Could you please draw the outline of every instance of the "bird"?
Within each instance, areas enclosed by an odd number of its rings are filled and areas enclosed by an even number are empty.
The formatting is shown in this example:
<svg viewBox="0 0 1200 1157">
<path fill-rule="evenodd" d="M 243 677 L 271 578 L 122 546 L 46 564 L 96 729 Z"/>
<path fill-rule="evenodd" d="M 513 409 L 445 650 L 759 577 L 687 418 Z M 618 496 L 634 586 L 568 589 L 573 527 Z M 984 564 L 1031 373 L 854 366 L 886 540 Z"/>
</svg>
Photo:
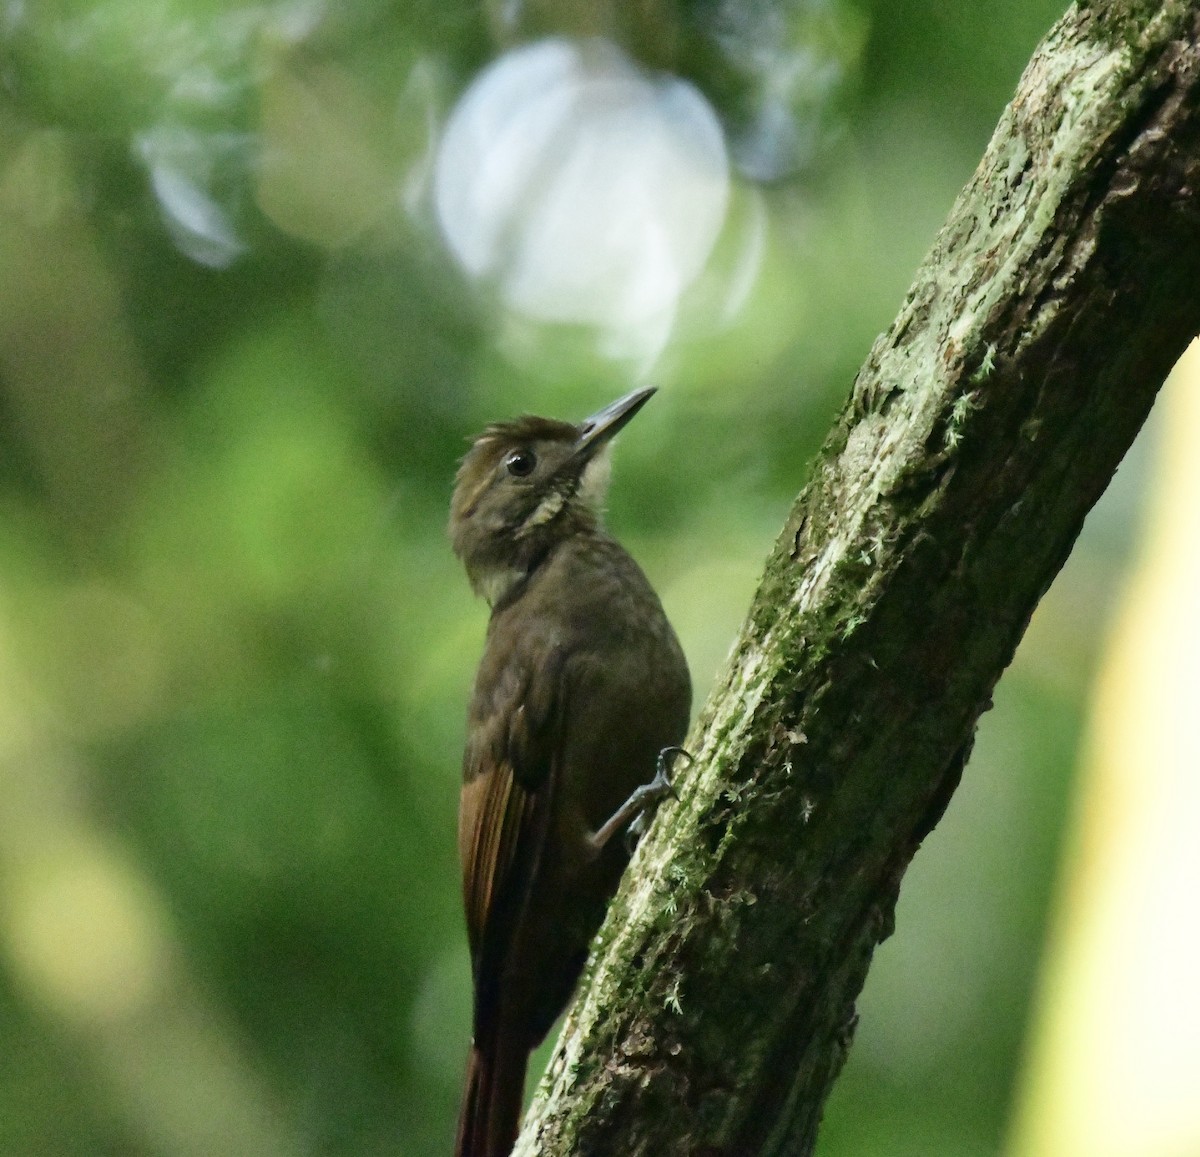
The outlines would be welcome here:
<svg viewBox="0 0 1200 1157">
<path fill-rule="evenodd" d="M 473 1029 L 456 1142 L 455 1157 L 507 1157 L 519 1131 L 528 1058 L 566 1006 L 630 854 L 629 840 L 617 838 L 670 791 L 670 770 L 689 725 L 692 691 L 685 655 L 657 595 L 638 564 L 603 527 L 602 506 L 609 482 L 612 441 L 656 391 L 648 386 L 627 394 L 578 424 L 529 415 L 490 425 L 474 439 L 456 474 L 449 523 L 450 542 L 475 592 L 490 604 L 490 620 L 467 714 L 458 838 L 474 997 Z"/>
</svg>

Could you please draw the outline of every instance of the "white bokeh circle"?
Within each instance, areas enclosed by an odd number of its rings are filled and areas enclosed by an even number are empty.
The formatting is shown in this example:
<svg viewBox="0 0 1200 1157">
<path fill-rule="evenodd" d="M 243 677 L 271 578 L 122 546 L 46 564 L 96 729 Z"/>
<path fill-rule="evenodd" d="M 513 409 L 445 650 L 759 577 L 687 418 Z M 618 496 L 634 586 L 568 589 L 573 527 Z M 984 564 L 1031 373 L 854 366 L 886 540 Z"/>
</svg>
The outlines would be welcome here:
<svg viewBox="0 0 1200 1157">
<path fill-rule="evenodd" d="M 539 321 L 594 325 L 609 330 L 638 327 L 673 317 L 680 296 L 704 268 L 723 225 L 730 195 L 729 169 L 722 129 L 710 105 L 692 85 L 673 77 L 650 77 L 607 41 L 554 38 L 513 49 L 483 71 L 454 107 L 439 145 L 433 186 L 437 217 L 450 248 L 469 276 L 493 283 L 510 309 Z"/>
</svg>

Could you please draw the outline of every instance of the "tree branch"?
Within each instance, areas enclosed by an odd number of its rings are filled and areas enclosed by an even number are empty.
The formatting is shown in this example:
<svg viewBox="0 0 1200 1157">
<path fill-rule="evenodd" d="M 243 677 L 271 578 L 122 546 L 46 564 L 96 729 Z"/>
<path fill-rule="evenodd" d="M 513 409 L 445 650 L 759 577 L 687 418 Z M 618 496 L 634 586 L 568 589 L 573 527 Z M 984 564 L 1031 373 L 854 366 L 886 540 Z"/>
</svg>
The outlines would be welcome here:
<svg viewBox="0 0 1200 1157">
<path fill-rule="evenodd" d="M 1200 323 L 1200 15 L 1191 3 L 1105 2 L 1074 6 L 1037 51 L 977 171 L 957 201 L 890 331 L 878 339 L 777 543 L 723 681 L 707 705 L 690 746 L 698 761 L 640 849 L 611 910 L 518 1154 L 804 1154 L 812 1151 L 823 1104 L 852 1039 L 855 1006 L 875 945 L 890 933 L 902 872 L 954 792 L 977 722 L 1034 609 L 1147 414 L 1160 384 Z"/>
</svg>

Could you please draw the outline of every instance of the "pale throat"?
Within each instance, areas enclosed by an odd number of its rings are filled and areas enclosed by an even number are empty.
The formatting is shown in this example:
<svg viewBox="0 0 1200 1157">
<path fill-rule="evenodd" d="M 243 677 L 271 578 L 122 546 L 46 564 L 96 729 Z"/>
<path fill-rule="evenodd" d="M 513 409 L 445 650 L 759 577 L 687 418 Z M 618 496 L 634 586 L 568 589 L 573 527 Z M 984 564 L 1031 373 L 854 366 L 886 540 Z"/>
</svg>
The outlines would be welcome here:
<svg viewBox="0 0 1200 1157">
<path fill-rule="evenodd" d="M 519 537 L 548 524 L 558 517 L 569 504 L 587 511 L 597 524 L 601 521 L 603 504 L 611 477 L 611 443 L 601 448 L 585 467 L 573 496 L 555 488 L 547 492 L 516 532 Z M 527 570 L 506 563 L 490 561 L 466 565 L 473 590 L 493 607 L 507 596 L 527 575 Z"/>
<path fill-rule="evenodd" d="M 592 458 L 585 467 L 579 483 L 577 494 L 579 499 L 599 520 L 603 512 L 603 505 L 611 479 L 613 442 L 609 440 Z"/>
<path fill-rule="evenodd" d="M 503 564 L 485 564 L 468 568 L 468 576 L 473 590 L 491 606 L 495 606 L 499 602 L 519 583 L 527 577 L 526 572 L 519 568 Z"/>
</svg>

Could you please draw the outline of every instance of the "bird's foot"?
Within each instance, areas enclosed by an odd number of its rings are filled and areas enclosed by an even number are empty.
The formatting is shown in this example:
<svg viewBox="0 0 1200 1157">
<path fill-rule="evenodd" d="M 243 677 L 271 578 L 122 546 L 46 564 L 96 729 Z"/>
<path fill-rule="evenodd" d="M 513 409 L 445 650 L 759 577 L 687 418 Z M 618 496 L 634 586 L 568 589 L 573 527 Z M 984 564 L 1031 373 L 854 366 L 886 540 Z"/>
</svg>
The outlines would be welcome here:
<svg viewBox="0 0 1200 1157">
<path fill-rule="evenodd" d="M 682 756 L 690 765 L 694 758 L 681 746 L 668 746 L 659 753 L 656 764 L 656 774 L 650 782 L 636 788 L 626 801 L 592 837 L 593 846 L 597 852 L 601 851 L 616 832 L 625 827 L 628 847 L 630 852 L 648 827 L 657 805 L 668 795 L 678 798 L 671 779 L 674 763 Z"/>
<path fill-rule="evenodd" d="M 662 749 L 657 757 L 655 778 L 639 790 L 645 793 L 645 802 L 626 830 L 627 851 L 631 854 L 647 830 L 659 804 L 669 795 L 678 800 L 679 796 L 672 782 L 672 776 L 675 762 L 682 758 L 690 765 L 695 761 L 692 755 L 682 747 L 674 745 Z"/>
</svg>

